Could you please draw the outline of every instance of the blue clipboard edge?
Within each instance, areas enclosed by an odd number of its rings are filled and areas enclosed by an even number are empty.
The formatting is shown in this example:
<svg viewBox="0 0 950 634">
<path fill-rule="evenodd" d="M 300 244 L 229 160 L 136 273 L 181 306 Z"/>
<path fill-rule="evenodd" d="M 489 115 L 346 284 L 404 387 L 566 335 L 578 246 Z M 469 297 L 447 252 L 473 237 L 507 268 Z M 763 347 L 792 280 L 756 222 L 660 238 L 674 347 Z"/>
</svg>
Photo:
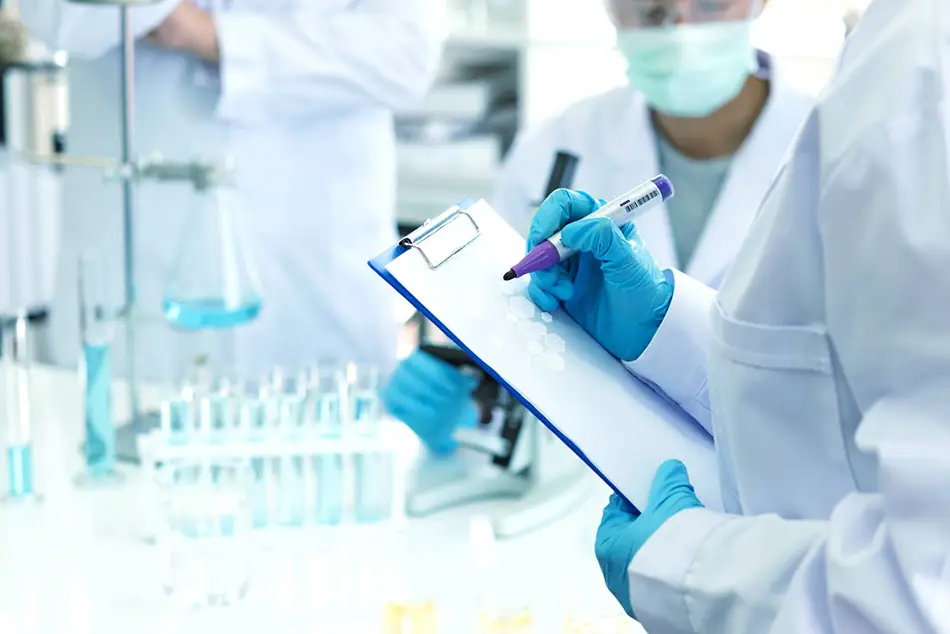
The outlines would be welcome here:
<svg viewBox="0 0 950 634">
<path fill-rule="evenodd" d="M 475 354 L 405 288 L 387 269 L 387 265 L 410 249 L 397 244 L 367 262 L 371 268 L 450 339 L 496 381 L 506 389 L 529 411 L 614 491 L 618 495 L 622 498 L 639 514 L 639 509 L 592 463 L 580 448 L 564 435 L 533 406 L 528 399 L 516 390 L 491 367 Z"/>
</svg>

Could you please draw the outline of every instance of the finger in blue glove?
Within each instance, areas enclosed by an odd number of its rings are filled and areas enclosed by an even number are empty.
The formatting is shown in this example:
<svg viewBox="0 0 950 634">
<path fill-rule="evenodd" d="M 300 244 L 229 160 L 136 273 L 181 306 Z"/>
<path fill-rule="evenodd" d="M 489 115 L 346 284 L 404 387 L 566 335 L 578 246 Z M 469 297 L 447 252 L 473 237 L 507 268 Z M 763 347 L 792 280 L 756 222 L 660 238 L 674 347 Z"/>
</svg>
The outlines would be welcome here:
<svg viewBox="0 0 950 634">
<path fill-rule="evenodd" d="M 652 340 L 668 310 L 673 294 L 673 277 L 659 269 L 642 242 L 632 222 L 618 228 L 611 219 L 587 217 L 605 203 L 582 192 L 558 189 L 544 201 L 533 219 L 527 246 L 531 248 L 560 229 L 563 244 L 579 253 L 554 267 L 532 274 L 528 292 L 531 299 L 543 310 L 550 312 L 561 306 L 610 353 L 626 362 L 639 357 Z"/>
<path fill-rule="evenodd" d="M 600 208 L 605 203 L 584 192 L 565 189 L 558 189 L 551 193 L 540 206 L 532 220 L 527 240 L 526 251 L 530 250 L 554 234 L 567 224 L 581 219 Z M 576 266 L 576 262 L 567 262 L 547 270 L 537 272 L 531 275 L 529 290 L 530 297 L 541 309 L 549 312 L 555 310 L 561 302 L 571 298 L 573 285 L 570 267 Z"/>
<path fill-rule="evenodd" d="M 619 496 L 614 493 L 604 511 L 596 537 L 595 552 L 607 586 L 629 616 L 635 618 L 631 603 L 628 569 L 636 554 L 663 523 L 680 511 L 703 506 L 696 496 L 684 464 L 678 460 L 669 460 L 660 465 L 653 479 L 647 507 L 640 513 Z"/>
</svg>

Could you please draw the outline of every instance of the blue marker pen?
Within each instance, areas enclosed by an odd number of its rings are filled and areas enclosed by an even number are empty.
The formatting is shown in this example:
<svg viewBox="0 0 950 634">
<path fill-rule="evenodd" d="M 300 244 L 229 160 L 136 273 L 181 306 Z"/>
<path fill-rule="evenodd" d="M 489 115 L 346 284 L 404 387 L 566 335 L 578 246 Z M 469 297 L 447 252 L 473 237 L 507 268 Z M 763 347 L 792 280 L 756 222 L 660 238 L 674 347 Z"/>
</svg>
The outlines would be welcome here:
<svg viewBox="0 0 950 634">
<path fill-rule="evenodd" d="M 618 226 L 631 222 L 655 205 L 663 202 L 674 196 L 674 189 L 668 178 L 662 174 L 636 187 L 617 198 L 607 203 L 586 218 L 606 217 L 611 219 Z M 504 274 L 503 279 L 507 281 L 515 279 L 524 275 L 549 268 L 574 255 L 577 251 L 565 247 L 561 240 L 561 230 L 536 246 L 520 261 Z"/>
</svg>

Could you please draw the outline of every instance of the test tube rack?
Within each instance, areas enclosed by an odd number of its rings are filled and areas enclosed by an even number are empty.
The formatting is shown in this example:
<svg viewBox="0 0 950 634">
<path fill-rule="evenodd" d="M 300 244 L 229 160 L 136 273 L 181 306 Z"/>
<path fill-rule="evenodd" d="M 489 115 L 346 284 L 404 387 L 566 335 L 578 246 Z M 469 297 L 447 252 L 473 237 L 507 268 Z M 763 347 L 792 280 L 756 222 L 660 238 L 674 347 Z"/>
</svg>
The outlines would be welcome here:
<svg viewBox="0 0 950 634">
<path fill-rule="evenodd" d="M 375 525 L 398 529 L 406 523 L 406 471 L 401 450 L 399 427 L 395 422 L 384 419 L 373 422 L 374 434 L 365 434 L 355 420 L 341 419 L 338 434 L 328 435 L 317 426 L 285 425 L 277 417 L 271 424 L 258 427 L 249 426 L 245 416 L 238 416 L 231 427 L 212 427 L 208 413 L 211 400 L 204 397 L 196 407 L 204 412 L 201 425 L 173 431 L 169 423 L 174 403 L 167 402 L 162 405 L 163 425 L 138 439 L 142 470 L 149 493 L 144 508 L 149 536 L 154 536 L 161 522 L 159 515 L 163 497 L 169 493 L 167 479 L 162 477 L 164 469 L 193 465 L 197 468 L 219 464 L 243 464 L 246 468 L 246 490 L 251 526 L 256 531 L 318 528 L 323 529 Z"/>
</svg>

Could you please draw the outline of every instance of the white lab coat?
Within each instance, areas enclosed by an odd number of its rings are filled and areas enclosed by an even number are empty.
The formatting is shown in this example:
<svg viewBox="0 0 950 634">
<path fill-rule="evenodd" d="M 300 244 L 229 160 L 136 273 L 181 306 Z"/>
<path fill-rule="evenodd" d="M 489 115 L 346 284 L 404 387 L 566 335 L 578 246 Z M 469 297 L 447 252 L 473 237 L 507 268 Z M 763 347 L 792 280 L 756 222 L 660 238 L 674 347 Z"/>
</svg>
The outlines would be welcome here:
<svg viewBox="0 0 950 634">
<path fill-rule="evenodd" d="M 950 163 L 947 90 L 950 85 L 950 6 L 943 0 L 876 0 L 846 45 L 837 75 L 814 109 L 718 295 L 679 273 L 670 311 L 644 355 L 631 365 L 714 431 L 727 514 L 694 508 L 671 517 L 647 542 L 628 567 L 632 607 L 649 633 L 809 634 L 950 633 L 950 321 Z"/>
<path fill-rule="evenodd" d="M 390 293 L 364 263 L 395 239 L 395 149 L 392 113 L 423 96 L 437 68 L 441 37 L 441 0 L 200 0 L 198 4 L 214 11 L 221 51 L 220 71 L 192 57 L 141 43 L 137 46 L 136 151 L 143 156 L 156 151 L 175 159 L 230 156 L 235 160 L 244 221 L 262 286 L 264 308 L 257 322 L 234 331 L 234 364 L 244 372 L 259 373 L 275 363 L 290 367 L 321 360 L 359 360 L 387 367 L 395 360 L 395 326 Z M 31 0 L 23 9 L 27 24 L 46 40 L 71 52 L 71 153 L 115 157 L 119 150 L 119 34 L 117 9 L 55 0 Z M 175 335 L 160 317 L 160 304 L 180 235 L 195 199 L 189 186 L 142 183 L 135 226 L 139 305 L 145 313 L 137 339 L 140 376 L 171 380 L 179 375 L 197 337 Z M 77 356 L 75 260 L 80 248 L 98 247 L 110 255 L 116 303 L 121 300 L 121 202 L 118 184 L 103 186 L 100 173 L 74 168 L 66 176 L 63 244 L 58 295 L 53 314 L 55 360 L 70 364 Z M 155 5 L 133 9 L 134 33 L 140 38 L 164 20 L 179 0 L 164 0 Z"/>
<path fill-rule="evenodd" d="M 522 134 L 513 147 L 491 200 L 493 207 L 525 236 L 544 191 L 556 152 L 565 150 L 579 157 L 573 188 L 610 199 L 659 174 L 655 130 L 650 119 L 650 111 L 641 93 L 623 86 L 574 104 L 558 116 Z M 780 66 L 772 71 L 773 61 L 762 54 L 763 70 L 771 80 L 770 98 L 745 143 L 736 154 L 718 200 L 710 216 L 687 270 L 690 275 L 708 284 L 717 283 L 735 256 L 750 224 L 813 100 L 793 88 L 782 79 Z M 679 268 L 667 210 L 660 204 L 637 221 L 638 229 L 649 250 L 661 267 Z"/>
</svg>

